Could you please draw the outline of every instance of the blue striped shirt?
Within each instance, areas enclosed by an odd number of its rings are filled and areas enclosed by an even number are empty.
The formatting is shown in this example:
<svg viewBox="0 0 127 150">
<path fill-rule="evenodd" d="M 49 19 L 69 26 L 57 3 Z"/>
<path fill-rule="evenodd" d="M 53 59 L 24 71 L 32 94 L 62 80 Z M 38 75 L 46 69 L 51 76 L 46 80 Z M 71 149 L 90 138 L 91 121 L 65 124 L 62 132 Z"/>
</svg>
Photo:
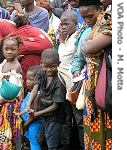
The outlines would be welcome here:
<svg viewBox="0 0 127 150">
<path fill-rule="evenodd" d="M 0 8 L 0 18 L 3 19 L 8 19 L 9 20 L 10 19 L 10 15 L 8 11 L 5 9 L 1 7 Z"/>
</svg>

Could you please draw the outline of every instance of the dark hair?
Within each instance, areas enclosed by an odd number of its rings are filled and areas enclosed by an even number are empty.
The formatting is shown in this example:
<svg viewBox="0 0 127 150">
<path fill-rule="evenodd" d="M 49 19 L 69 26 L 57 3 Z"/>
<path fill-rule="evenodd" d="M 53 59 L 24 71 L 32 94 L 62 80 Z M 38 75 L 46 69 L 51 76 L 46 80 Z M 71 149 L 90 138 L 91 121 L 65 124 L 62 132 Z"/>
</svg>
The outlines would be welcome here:
<svg viewBox="0 0 127 150">
<path fill-rule="evenodd" d="M 100 6 L 104 6 L 102 5 L 93 5 L 94 8 L 98 10 L 102 7 Z"/>
<path fill-rule="evenodd" d="M 101 0 L 79 0 L 79 7 L 84 6 L 94 6 L 96 5 L 99 6 L 103 4 L 99 1 Z"/>
<path fill-rule="evenodd" d="M 30 23 L 27 16 L 25 15 L 20 15 L 22 16 L 17 15 L 14 21 L 16 24 L 17 29 L 18 28 L 25 25 L 29 25 Z"/>
<path fill-rule="evenodd" d="M 20 37 L 18 36 L 8 36 L 4 38 L 1 40 L 1 46 L 3 49 L 4 42 L 7 40 L 12 40 L 16 42 L 19 48 L 20 43 L 22 46 L 23 44 L 23 43 Z"/>
<path fill-rule="evenodd" d="M 42 67 L 40 65 L 37 65 L 29 67 L 27 71 L 29 71 L 35 74 L 40 70 L 41 70 Z"/>
<path fill-rule="evenodd" d="M 46 61 L 51 59 L 52 60 L 54 61 L 52 62 L 59 64 L 59 56 L 58 52 L 53 49 L 47 49 L 43 51 L 41 55 L 41 60 L 42 62 L 46 62 Z"/>
<path fill-rule="evenodd" d="M 53 8 L 52 7 L 49 3 L 47 0 L 47 2 L 42 0 L 43 1 L 40 0 L 39 2 L 39 6 L 44 8 L 47 9 L 48 12 L 51 12 Z"/>
<path fill-rule="evenodd" d="M 9 3 L 14 4 L 12 0 L 8 0 L 6 3 L 6 4 Z"/>
<path fill-rule="evenodd" d="M 71 11 L 66 11 L 62 14 L 60 19 L 65 18 L 70 18 L 76 25 L 78 23 L 77 16 L 74 11 L 70 10 Z"/>
</svg>

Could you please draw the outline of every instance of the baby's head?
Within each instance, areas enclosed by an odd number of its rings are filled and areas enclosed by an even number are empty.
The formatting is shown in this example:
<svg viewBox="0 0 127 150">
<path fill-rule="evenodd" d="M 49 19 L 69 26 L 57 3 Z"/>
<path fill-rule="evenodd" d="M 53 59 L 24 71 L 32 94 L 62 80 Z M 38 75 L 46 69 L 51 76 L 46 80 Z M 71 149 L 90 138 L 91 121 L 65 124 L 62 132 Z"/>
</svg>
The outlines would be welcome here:
<svg viewBox="0 0 127 150">
<path fill-rule="evenodd" d="M 41 58 L 41 63 L 42 69 L 46 74 L 48 76 L 52 76 L 57 73 L 57 67 L 58 67 L 60 63 L 59 59 L 59 55 L 58 52 L 52 49 L 46 49 L 48 50 L 44 50 L 42 53 Z"/>
<path fill-rule="evenodd" d="M 42 67 L 40 65 L 37 65 L 33 66 L 29 68 L 28 68 L 26 76 L 26 85 L 29 91 L 30 90 L 31 91 L 33 89 L 34 85 L 35 77 L 38 71 L 41 70 Z"/>
<path fill-rule="evenodd" d="M 3 38 L 3 40 L 1 41 L 2 51 L 3 49 L 3 54 L 7 61 L 12 61 L 16 58 L 18 54 L 19 46 L 21 44 L 23 44 L 22 40 L 17 36 L 10 36 Z"/>
</svg>

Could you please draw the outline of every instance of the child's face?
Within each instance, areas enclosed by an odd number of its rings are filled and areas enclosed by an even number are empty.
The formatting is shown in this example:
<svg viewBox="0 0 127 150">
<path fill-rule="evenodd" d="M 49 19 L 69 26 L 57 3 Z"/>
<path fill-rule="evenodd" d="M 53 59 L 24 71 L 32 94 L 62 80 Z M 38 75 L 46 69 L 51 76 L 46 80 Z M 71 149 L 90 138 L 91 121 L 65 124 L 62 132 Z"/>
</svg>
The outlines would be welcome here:
<svg viewBox="0 0 127 150">
<path fill-rule="evenodd" d="M 8 2 L 7 1 L 6 8 L 6 9 L 10 14 L 14 11 L 14 7 L 12 3 Z"/>
<path fill-rule="evenodd" d="M 18 51 L 18 46 L 16 42 L 17 41 L 14 41 L 10 39 L 6 39 L 3 44 L 3 52 L 4 56 L 8 61 L 12 61 L 13 60 L 17 57 Z"/>
<path fill-rule="evenodd" d="M 51 60 L 46 60 L 45 62 L 43 61 L 41 65 L 42 66 L 42 70 L 46 73 L 46 75 L 51 77 L 52 76 L 56 74 L 57 72 L 57 68 L 59 64 L 58 63 L 54 63 L 54 61 L 50 59 Z"/>
<path fill-rule="evenodd" d="M 30 71 L 27 71 L 26 78 L 26 85 L 29 90 L 32 90 L 34 86 L 35 77 L 35 73 Z"/>
<path fill-rule="evenodd" d="M 65 38 L 68 34 L 69 35 L 73 34 L 76 30 L 76 23 L 75 25 L 74 20 L 73 22 L 71 18 L 63 18 L 65 17 L 61 18 L 60 29 L 60 31 Z"/>
</svg>

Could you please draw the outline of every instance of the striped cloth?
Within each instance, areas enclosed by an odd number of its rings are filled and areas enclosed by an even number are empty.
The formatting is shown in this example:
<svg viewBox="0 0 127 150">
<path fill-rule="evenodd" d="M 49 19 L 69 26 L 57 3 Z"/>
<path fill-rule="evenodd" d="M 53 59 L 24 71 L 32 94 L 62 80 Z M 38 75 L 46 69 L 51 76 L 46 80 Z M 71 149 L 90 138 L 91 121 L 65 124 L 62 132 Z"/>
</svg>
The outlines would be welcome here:
<svg viewBox="0 0 127 150">
<path fill-rule="evenodd" d="M 10 19 L 10 15 L 8 11 L 5 9 L 1 7 L 0 8 L 0 18 L 4 19 L 8 19 L 9 20 Z"/>
</svg>

